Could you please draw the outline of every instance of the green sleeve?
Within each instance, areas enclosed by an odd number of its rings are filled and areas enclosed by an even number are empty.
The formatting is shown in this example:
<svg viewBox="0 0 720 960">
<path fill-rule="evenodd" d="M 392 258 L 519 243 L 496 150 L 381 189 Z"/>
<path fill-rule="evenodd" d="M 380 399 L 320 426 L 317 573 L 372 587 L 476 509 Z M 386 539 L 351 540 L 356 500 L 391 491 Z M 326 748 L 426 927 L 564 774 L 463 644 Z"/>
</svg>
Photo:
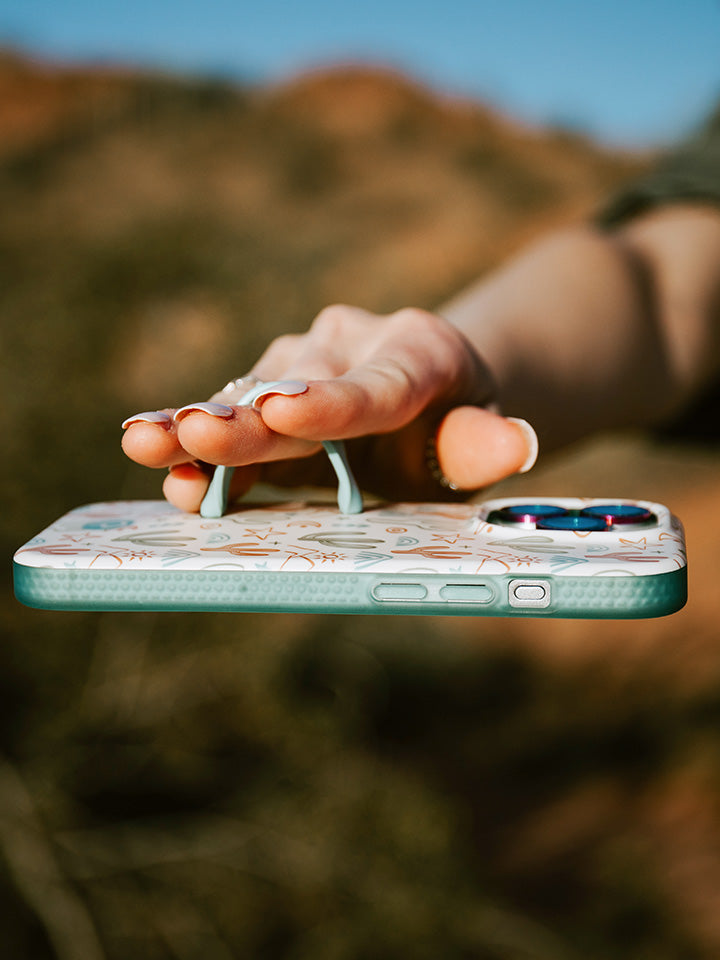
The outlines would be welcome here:
<svg viewBox="0 0 720 960">
<path fill-rule="evenodd" d="M 720 206 L 720 108 L 719 107 L 698 133 L 664 157 L 651 169 L 616 195 L 596 217 L 596 223 L 605 228 L 614 228 L 649 210 L 666 204 L 680 202 L 693 202 Z M 685 410 L 657 432 L 673 440 L 718 444 L 720 440 L 720 382 L 714 381 L 691 401 Z"/>
<path fill-rule="evenodd" d="M 712 204 L 720 207 L 720 108 L 718 108 L 699 132 L 664 157 L 646 174 L 627 186 L 602 209 L 596 219 L 602 227 L 615 227 L 652 208 L 670 203 L 681 202 L 694 202 Z"/>
</svg>

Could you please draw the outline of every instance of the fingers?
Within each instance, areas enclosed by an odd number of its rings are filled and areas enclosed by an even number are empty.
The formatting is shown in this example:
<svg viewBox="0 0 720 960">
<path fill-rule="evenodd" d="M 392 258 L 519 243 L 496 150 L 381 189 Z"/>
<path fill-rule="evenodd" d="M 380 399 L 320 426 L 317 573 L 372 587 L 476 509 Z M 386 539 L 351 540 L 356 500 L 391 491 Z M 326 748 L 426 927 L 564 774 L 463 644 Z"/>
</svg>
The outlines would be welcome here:
<svg viewBox="0 0 720 960">
<path fill-rule="evenodd" d="M 265 462 L 279 459 L 305 457 L 317 451 L 319 445 L 300 438 L 283 436 L 270 429 L 255 409 L 244 407 L 232 407 L 230 417 L 215 416 L 199 410 L 189 412 L 176 424 L 177 438 L 188 458 L 229 466 L 239 466 L 257 462 Z"/>
<path fill-rule="evenodd" d="M 230 414 L 222 416 L 199 410 L 179 414 L 182 419 L 165 422 L 148 422 L 129 418 L 122 442 L 125 453 L 135 461 L 149 467 L 167 467 L 199 460 L 212 464 L 238 466 L 253 462 L 307 456 L 316 451 L 318 445 L 301 439 L 280 436 L 266 426 L 256 410 L 242 407 L 224 407 Z"/>
<path fill-rule="evenodd" d="M 383 318 L 355 308 L 338 306 L 322 311 L 307 334 L 285 336 L 273 341 L 251 372 L 262 380 L 302 380 L 309 383 L 307 391 L 289 397 L 276 394 L 264 398 L 257 409 L 229 405 L 235 394 L 214 394 L 213 402 L 198 409 L 165 410 L 128 419 L 123 444 L 126 454 L 148 467 L 172 466 L 164 491 L 171 502 L 185 510 L 197 510 L 208 485 L 208 474 L 193 461 L 239 467 L 234 482 L 236 491 L 252 483 L 264 463 L 263 476 L 288 478 L 286 482 L 306 482 L 323 458 L 311 458 L 325 440 L 375 437 L 370 447 L 359 439 L 353 448 L 370 452 L 356 466 L 371 477 L 369 488 L 381 489 L 377 473 L 396 475 L 405 492 L 408 486 L 424 490 L 431 485 L 422 458 L 423 444 L 447 410 L 438 437 L 438 455 L 443 472 L 459 489 L 477 489 L 521 469 L 533 451 L 530 434 L 518 425 L 478 407 L 494 397 L 490 373 L 460 333 L 443 319 L 411 308 Z"/>
<path fill-rule="evenodd" d="M 164 410 L 142 413 L 129 418 L 123 424 L 122 447 L 127 456 L 142 465 L 154 468 L 165 467 L 184 462 L 190 458 L 179 442 L 176 426 L 172 418 L 175 411 L 171 407 Z"/>
<path fill-rule="evenodd" d="M 178 425 L 173 419 L 176 410 L 171 408 L 141 414 L 128 418 L 123 425 L 126 429 L 122 443 L 125 453 L 135 461 L 149 467 L 168 467 L 196 459 L 235 466 L 253 459 L 272 460 L 287 457 L 305 456 L 314 449 L 306 443 L 282 443 L 271 428 L 263 432 L 256 412 L 246 416 L 235 407 L 232 422 L 227 428 L 213 418 L 194 415 Z M 261 380 L 292 379 L 289 371 L 300 370 L 304 378 L 331 378 L 344 373 L 361 352 L 371 351 L 377 332 L 383 327 L 382 318 L 353 307 L 330 307 L 321 313 L 307 334 L 282 336 L 273 341 L 251 372 Z M 212 400 L 221 403 L 233 402 L 222 390 L 213 395 Z"/>
<path fill-rule="evenodd" d="M 187 512 L 197 512 L 199 509 L 210 482 L 210 476 L 197 465 L 191 463 L 187 463 L 171 468 L 163 484 L 163 493 L 167 500 L 177 508 Z"/>
<path fill-rule="evenodd" d="M 430 408 L 446 408 L 458 402 L 483 403 L 492 398 L 491 376 L 459 333 L 440 318 L 417 310 L 399 311 L 385 322 L 381 338 L 376 335 L 369 349 L 367 343 L 357 344 L 358 355 L 344 372 L 312 382 L 306 394 L 290 398 L 275 396 L 268 398 L 262 408 L 263 421 L 276 432 L 315 441 L 347 438 L 396 431 Z M 302 366 L 302 357 L 298 357 L 296 367 L 286 372 L 285 376 L 298 375 L 307 368 Z M 330 350 L 330 367 L 339 362 Z"/>
<path fill-rule="evenodd" d="M 163 486 L 164 496 L 175 506 L 187 512 L 197 512 L 209 485 L 212 470 L 190 461 L 201 460 L 208 464 L 241 465 L 234 472 L 230 489 L 230 499 L 241 497 L 257 480 L 261 470 L 260 462 L 308 455 L 318 449 L 316 444 L 279 437 L 266 427 L 256 411 L 234 407 L 230 418 L 225 419 L 200 411 L 189 412 L 178 422 L 170 418 L 171 410 L 164 411 L 165 417 L 157 418 L 150 414 L 140 414 L 141 419 L 129 418 L 123 438 L 123 448 L 131 458 L 146 466 L 171 468 Z"/>
<path fill-rule="evenodd" d="M 163 492 L 167 500 L 176 507 L 186 512 L 198 512 L 210 482 L 210 472 L 195 464 L 185 463 L 171 468 L 163 484 Z M 229 497 L 231 501 L 244 495 L 257 480 L 260 472 L 260 465 L 253 465 L 235 470 L 230 485 Z"/>
<path fill-rule="evenodd" d="M 502 417 L 487 410 L 475 407 L 463 406 L 454 409 L 445 417 L 437 433 L 436 444 L 438 462 L 443 475 L 460 490 L 477 490 L 519 472 L 526 472 L 534 464 L 538 451 L 537 437 L 531 426 L 525 421 Z"/>
<path fill-rule="evenodd" d="M 537 439 L 529 423 L 499 416 L 479 407 L 457 407 L 444 418 L 437 435 L 437 454 L 441 471 L 460 490 L 475 490 L 492 484 L 519 471 L 529 469 L 537 453 Z M 238 499 L 258 480 L 262 471 L 266 480 L 284 485 L 326 483 L 331 477 L 325 457 L 312 457 L 301 463 L 290 461 L 286 456 L 285 438 L 275 439 L 275 458 L 266 469 L 258 462 L 250 462 L 234 471 L 229 498 Z M 193 463 L 181 463 L 172 467 L 164 483 L 163 492 L 173 505 L 187 512 L 197 512 L 209 485 L 210 472 Z M 411 499 L 420 494 L 428 500 L 440 495 L 440 489 L 432 493 L 429 472 L 425 470 L 427 474 L 413 486 L 411 477 L 401 483 L 402 489 L 391 491 L 395 497 Z M 197 429 L 203 432 L 202 421 L 210 417 L 198 412 L 194 415 Z M 272 453 L 265 449 L 267 460 L 272 459 Z"/>
<path fill-rule="evenodd" d="M 253 369 L 260 379 L 314 379 L 307 393 L 294 397 L 271 396 L 263 404 L 261 422 L 253 415 L 243 416 L 236 406 L 232 417 L 207 418 L 196 412 L 179 423 L 131 425 L 123 446 L 132 458 L 150 466 L 164 466 L 195 459 L 230 465 L 306 455 L 313 449 L 300 441 L 315 443 L 393 431 L 408 423 L 429 407 L 447 408 L 458 402 L 483 403 L 492 392 L 490 376 L 459 333 L 447 321 L 419 310 L 406 309 L 384 318 L 356 308 L 338 306 L 324 309 L 305 336 L 284 336 L 274 341 Z M 278 439 L 278 434 L 296 441 Z"/>
</svg>

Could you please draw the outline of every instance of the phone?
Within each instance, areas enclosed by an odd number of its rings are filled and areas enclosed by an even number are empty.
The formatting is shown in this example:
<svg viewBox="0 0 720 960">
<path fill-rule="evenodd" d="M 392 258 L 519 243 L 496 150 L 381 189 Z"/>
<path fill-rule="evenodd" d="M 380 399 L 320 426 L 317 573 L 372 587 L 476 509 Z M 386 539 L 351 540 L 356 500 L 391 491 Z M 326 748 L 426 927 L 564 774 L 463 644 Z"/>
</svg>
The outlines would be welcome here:
<svg viewBox="0 0 720 960">
<path fill-rule="evenodd" d="M 72 510 L 18 550 L 13 561 L 16 597 L 31 607 L 65 610 L 251 611 L 584 618 L 635 618 L 664 616 L 683 607 L 687 596 L 686 552 L 681 522 L 662 504 L 636 500 L 549 498 L 536 501 L 507 497 L 478 504 L 414 503 L 379 503 L 358 514 L 343 515 L 335 505 L 293 502 L 243 504 L 242 508 L 214 520 L 183 513 L 163 501 L 97 503 Z"/>
</svg>

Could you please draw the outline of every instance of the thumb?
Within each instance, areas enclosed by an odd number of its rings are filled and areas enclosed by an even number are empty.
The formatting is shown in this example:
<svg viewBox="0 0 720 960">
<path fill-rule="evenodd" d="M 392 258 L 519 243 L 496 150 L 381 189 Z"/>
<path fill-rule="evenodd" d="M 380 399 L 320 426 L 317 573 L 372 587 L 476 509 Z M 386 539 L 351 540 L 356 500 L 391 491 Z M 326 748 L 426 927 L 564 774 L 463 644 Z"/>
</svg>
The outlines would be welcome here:
<svg viewBox="0 0 720 960">
<path fill-rule="evenodd" d="M 518 472 L 526 472 L 534 465 L 538 452 L 538 440 L 534 430 L 527 421 L 503 417 L 479 407 L 463 406 L 452 410 L 442 421 L 436 437 L 437 460 L 442 474 L 459 490 L 474 490 L 487 486 Z"/>
</svg>

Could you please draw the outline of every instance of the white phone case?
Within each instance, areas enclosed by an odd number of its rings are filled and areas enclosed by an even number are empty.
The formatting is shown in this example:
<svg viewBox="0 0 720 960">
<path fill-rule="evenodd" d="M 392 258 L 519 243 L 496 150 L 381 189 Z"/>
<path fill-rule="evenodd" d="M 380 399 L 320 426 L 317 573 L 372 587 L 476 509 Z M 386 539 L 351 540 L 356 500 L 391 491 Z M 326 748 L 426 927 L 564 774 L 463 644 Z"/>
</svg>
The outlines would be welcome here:
<svg viewBox="0 0 720 960">
<path fill-rule="evenodd" d="M 539 529 L 533 522 L 505 523 L 502 511 L 528 504 L 528 498 L 512 498 L 477 504 L 380 504 L 355 515 L 341 515 L 336 506 L 299 503 L 249 504 L 216 520 L 183 513 L 162 501 L 96 503 L 69 512 L 20 549 L 14 561 L 16 595 L 24 604 L 47 609 L 262 611 L 596 618 L 655 617 L 673 612 L 685 604 L 687 589 L 685 547 L 681 523 L 661 504 L 632 500 L 545 498 L 530 507 L 558 506 L 575 516 L 589 507 L 643 507 L 652 518 L 639 523 L 618 523 L 600 531 Z"/>
</svg>

